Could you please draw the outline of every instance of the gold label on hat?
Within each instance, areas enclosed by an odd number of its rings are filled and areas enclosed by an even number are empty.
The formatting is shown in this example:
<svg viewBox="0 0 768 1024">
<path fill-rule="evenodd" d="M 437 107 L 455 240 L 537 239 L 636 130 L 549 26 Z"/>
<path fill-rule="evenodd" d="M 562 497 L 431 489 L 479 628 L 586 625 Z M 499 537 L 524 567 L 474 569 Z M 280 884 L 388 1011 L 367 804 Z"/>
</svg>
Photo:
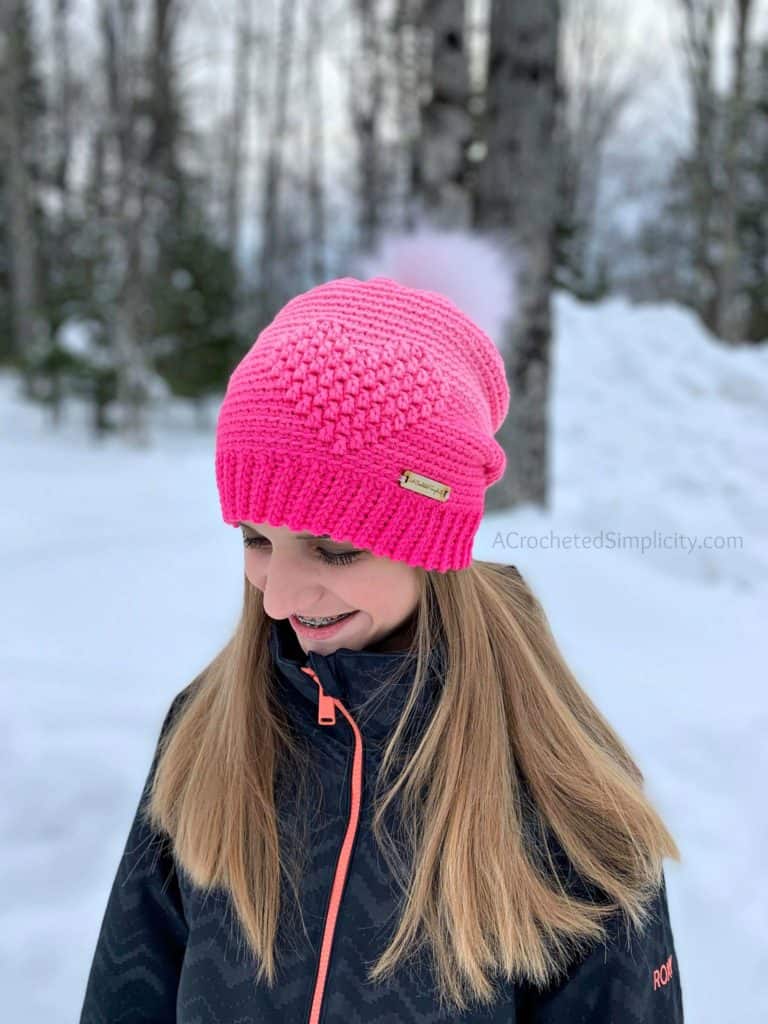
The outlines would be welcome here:
<svg viewBox="0 0 768 1024">
<path fill-rule="evenodd" d="M 451 489 L 449 486 L 416 473 L 410 470 L 404 470 L 399 479 L 399 484 L 403 487 L 439 501 L 446 501 L 450 495 Z"/>
</svg>

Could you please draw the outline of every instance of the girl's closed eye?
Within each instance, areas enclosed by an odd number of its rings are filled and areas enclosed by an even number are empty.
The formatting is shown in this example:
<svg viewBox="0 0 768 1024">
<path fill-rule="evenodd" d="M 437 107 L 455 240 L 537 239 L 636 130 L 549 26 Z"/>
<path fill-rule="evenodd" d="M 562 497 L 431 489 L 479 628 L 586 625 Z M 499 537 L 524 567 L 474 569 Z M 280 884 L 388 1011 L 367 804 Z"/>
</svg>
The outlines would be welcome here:
<svg viewBox="0 0 768 1024">
<path fill-rule="evenodd" d="M 329 552 L 318 546 L 315 550 L 320 558 L 327 564 L 332 565 L 348 565 L 361 555 L 362 551 L 338 552 Z M 256 535 L 250 535 L 243 533 L 243 542 L 246 547 L 253 547 L 259 549 L 263 548 L 271 543 L 266 538 Z"/>
</svg>

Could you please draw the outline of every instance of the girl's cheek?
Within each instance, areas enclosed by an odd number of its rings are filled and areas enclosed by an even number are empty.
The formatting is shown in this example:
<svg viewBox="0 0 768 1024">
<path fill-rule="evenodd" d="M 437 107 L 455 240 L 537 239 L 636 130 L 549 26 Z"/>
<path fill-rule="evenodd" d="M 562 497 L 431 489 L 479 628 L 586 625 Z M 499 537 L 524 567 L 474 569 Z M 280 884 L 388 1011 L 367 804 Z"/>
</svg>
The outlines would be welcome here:
<svg viewBox="0 0 768 1024">
<path fill-rule="evenodd" d="M 253 556 L 252 552 L 246 552 L 244 561 L 245 565 L 245 575 L 251 585 L 259 587 L 261 590 L 261 585 L 260 581 L 263 576 L 263 571 L 258 564 L 264 560 Z"/>
</svg>

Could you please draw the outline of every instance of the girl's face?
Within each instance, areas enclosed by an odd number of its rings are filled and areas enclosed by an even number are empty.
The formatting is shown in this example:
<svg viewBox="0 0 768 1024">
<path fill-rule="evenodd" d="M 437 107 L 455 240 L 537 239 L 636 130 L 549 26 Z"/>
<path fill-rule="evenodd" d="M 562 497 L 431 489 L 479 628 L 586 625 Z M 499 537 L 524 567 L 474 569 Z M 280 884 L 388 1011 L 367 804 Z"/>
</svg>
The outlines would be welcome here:
<svg viewBox="0 0 768 1024">
<path fill-rule="evenodd" d="M 250 583 L 262 592 L 264 611 L 273 619 L 288 619 L 303 651 L 328 654 L 341 647 L 358 650 L 375 646 L 377 650 L 394 650 L 407 646 L 407 621 L 418 603 L 419 579 L 416 569 L 404 562 L 374 555 L 367 549 L 354 548 L 351 544 L 332 541 L 329 537 L 295 532 L 285 526 L 275 527 L 268 523 L 241 522 L 245 548 L 245 574 Z M 351 613 L 339 623 L 317 629 L 301 623 L 296 616 L 311 618 L 334 617 Z"/>
</svg>

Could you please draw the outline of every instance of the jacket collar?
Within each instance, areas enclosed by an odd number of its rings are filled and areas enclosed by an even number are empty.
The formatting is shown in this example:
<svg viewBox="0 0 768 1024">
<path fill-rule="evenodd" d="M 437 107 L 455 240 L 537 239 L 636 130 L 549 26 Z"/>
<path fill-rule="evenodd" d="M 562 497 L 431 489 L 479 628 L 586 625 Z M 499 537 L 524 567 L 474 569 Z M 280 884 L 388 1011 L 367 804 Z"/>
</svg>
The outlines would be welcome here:
<svg viewBox="0 0 768 1024">
<path fill-rule="evenodd" d="M 415 676 L 415 662 L 406 651 L 355 650 L 341 647 L 326 655 L 311 651 L 307 654 L 302 650 L 288 620 L 271 620 L 269 631 L 269 647 L 273 664 L 281 680 L 299 695 L 307 726 L 312 718 L 318 729 L 324 728 L 317 721 L 319 691 L 315 680 L 301 669 L 304 664 L 315 671 L 326 695 L 337 698 L 341 701 L 358 724 L 364 740 L 382 740 L 393 731 L 409 695 Z M 444 676 L 443 645 L 437 645 L 430 654 L 426 683 L 418 697 L 416 712 L 417 727 L 425 727 L 438 699 Z M 341 741 L 347 748 L 352 740 L 344 734 Z M 389 682 L 394 672 L 398 674 L 396 680 Z"/>
</svg>

